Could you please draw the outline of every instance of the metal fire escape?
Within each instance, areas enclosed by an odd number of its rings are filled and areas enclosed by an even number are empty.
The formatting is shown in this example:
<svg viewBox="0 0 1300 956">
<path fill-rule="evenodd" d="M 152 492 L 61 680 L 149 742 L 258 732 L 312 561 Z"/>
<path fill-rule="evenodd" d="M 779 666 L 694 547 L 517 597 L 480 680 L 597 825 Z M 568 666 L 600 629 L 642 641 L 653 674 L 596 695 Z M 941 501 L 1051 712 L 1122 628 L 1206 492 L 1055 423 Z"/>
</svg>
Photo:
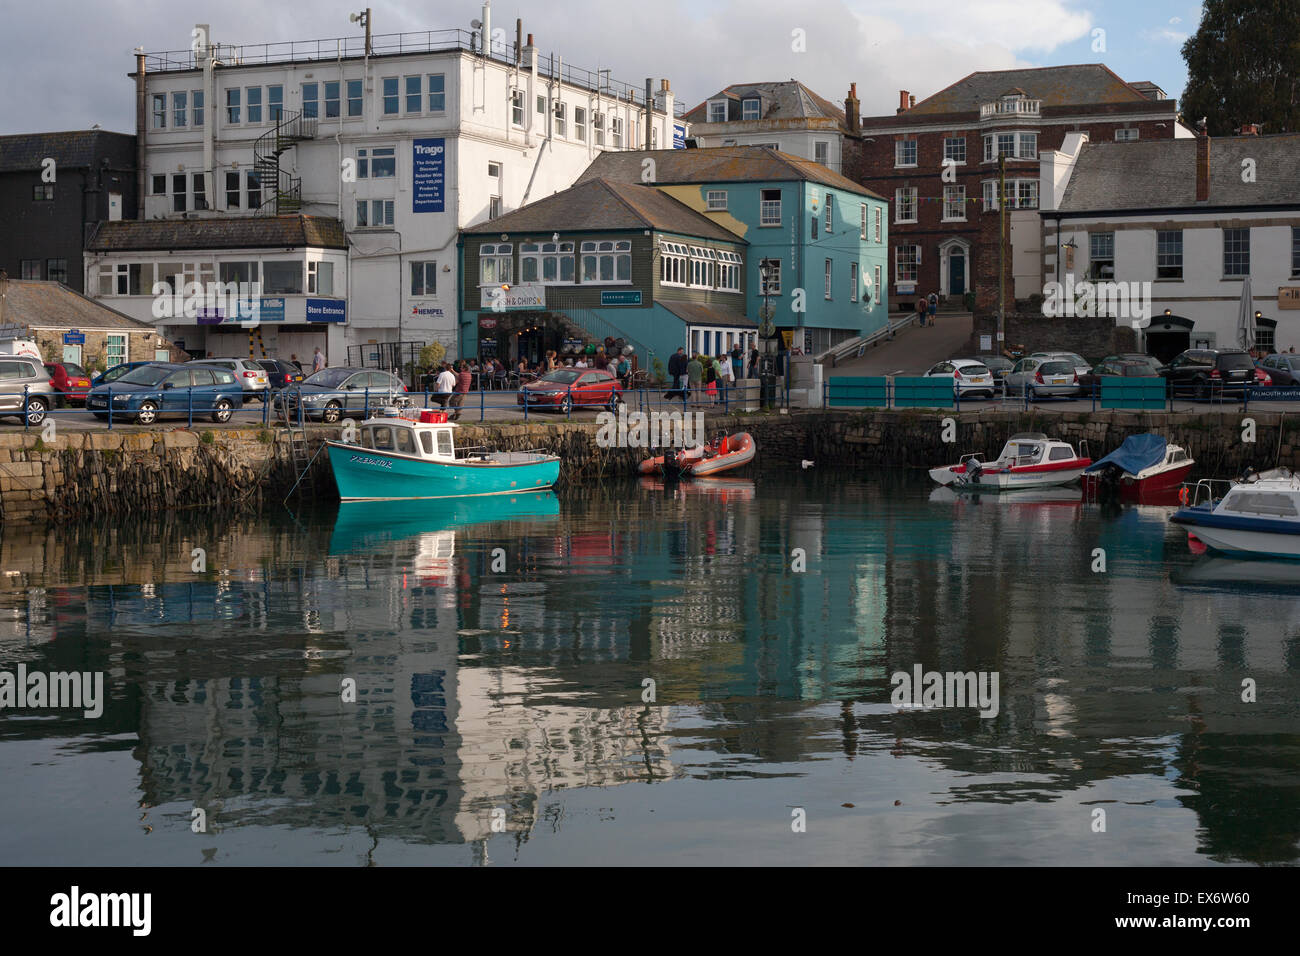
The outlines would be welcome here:
<svg viewBox="0 0 1300 956">
<path fill-rule="evenodd" d="M 260 184 L 262 201 L 255 213 L 259 215 L 276 215 L 298 213 L 302 207 L 302 178 L 292 176 L 280 166 L 280 156 L 298 143 L 316 137 L 317 117 L 306 117 L 300 112 L 282 111 L 276 126 L 258 138 L 254 144 L 254 170 Z"/>
</svg>

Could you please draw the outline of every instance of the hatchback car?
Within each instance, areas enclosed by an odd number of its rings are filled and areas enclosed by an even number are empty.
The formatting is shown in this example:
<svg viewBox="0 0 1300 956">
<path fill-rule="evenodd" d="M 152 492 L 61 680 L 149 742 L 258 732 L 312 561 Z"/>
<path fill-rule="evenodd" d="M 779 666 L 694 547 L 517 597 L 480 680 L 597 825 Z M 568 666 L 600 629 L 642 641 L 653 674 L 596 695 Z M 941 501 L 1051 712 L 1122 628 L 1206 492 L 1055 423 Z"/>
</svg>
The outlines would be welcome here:
<svg viewBox="0 0 1300 956">
<path fill-rule="evenodd" d="M 222 368 L 170 363 L 150 363 L 127 372 L 114 382 L 93 387 L 87 398 L 87 408 L 100 420 L 108 419 L 110 408 L 115 419 L 120 417 L 148 426 L 164 416 L 188 416 L 192 412 L 210 415 L 213 421 L 220 423 L 229 421 L 234 410 L 242 407 L 244 391 L 232 372 Z"/>
<path fill-rule="evenodd" d="M 972 359 L 952 359 L 935 365 L 925 373 L 925 377 L 949 377 L 953 379 L 954 393 L 959 399 L 976 393 L 992 399 L 996 390 L 993 374 L 983 363 Z"/>
<path fill-rule="evenodd" d="M 622 400 L 622 388 L 616 376 L 606 370 L 596 369 L 573 369 L 565 368 L 552 371 L 522 386 L 517 393 L 517 404 L 521 406 L 557 408 L 567 414 L 575 408 L 600 406 L 614 412 Z"/>
<path fill-rule="evenodd" d="M 1031 356 L 1020 360 L 1003 381 L 1004 393 L 1012 395 L 1025 395 L 1031 400 L 1047 397 L 1057 397 L 1076 396 L 1080 391 L 1078 376 L 1073 365 L 1069 361 L 1043 359 Z"/>
<path fill-rule="evenodd" d="M 254 360 L 239 358 L 214 358 L 210 359 L 195 359 L 185 364 L 200 364 L 222 368 L 233 373 L 243 389 L 245 400 L 265 401 L 270 388 L 270 382 L 266 370 Z"/>
<path fill-rule="evenodd" d="M 1258 367 L 1263 369 L 1270 377 L 1273 385 L 1282 386 L 1291 386 L 1300 384 L 1300 354 L 1286 353 L 1271 354 L 1258 363 Z"/>
<path fill-rule="evenodd" d="M 1161 360 L 1152 355 L 1141 353 L 1122 353 L 1107 356 L 1102 359 L 1102 363 L 1116 362 L 1134 362 L 1148 364 L 1158 375 L 1165 366 Z"/>
<path fill-rule="evenodd" d="M 42 362 L 38 358 L 0 356 L 0 416 L 16 416 L 21 420 L 25 409 L 28 425 L 40 424 L 44 419 L 47 411 L 57 405 L 59 396 Z"/>
<path fill-rule="evenodd" d="M 1079 384 L 1084 389 L 1085 395 L 1100 386 L 1102 377 L 1133 377 L 1158 378 L 1159 374 L 1156 368 L 1146 361 L 1126 361 L 1112 358 L 1101 362 L 1084 375 L 1078 377 Z"/>
<path fill-rule="evenodd" d="M 1010 359 L 1000 355 L 982 355 L 977 357 L 977 361 L 985 365 L 990 371 L 994 379 L 995 384 L 1001 384 L 1007 373 L 1013 368 L 1015 363 Z"/>
<path fill-rule="evenodd" d="M 1226 392 L 1242 392 L 1256 381 L 1254 362 L 1249 353 L 1241 349 L 1189 349 L 1176 356 L 1162 373 L 1166 380 L 1170 394 L 1187 393 L 1201 399 L 1216 397 Z"/>
<path fill-rule="evenodd" d="M 272 391 L 277 391 L 287 386 L 304 381 L 306 375 L 295 365 L 286 361 L 274 359 L 264 359 L 256 361 L 267 373 L 269 384 Z"/>
<path fill-rule="evenodd" d="M 346 414 L 375 415 L 384 407 L 406 397 L 407 388 L 395 375 L 378 370 L 342 367 L 324 369 L 309 376 L 305 380 L 282 391 L 284 402 L 277 414 L 282 419 L 286 410 L 291 420 L 296 420 L 300 403 L 303 418 L 317 420 L 327 423 L 336 423 Z"/>
<path fill-rule="evenodd" d="M 133 369 L 154 363 L 146 361 L 137 361 L 117 364 L 94 376 L 91 380 L 91 387 L 116 381 Z"/>
<path fill-rule="evenodd" d="M 1076 353 L 1060 351 L 1032 352 L 1029 357 L 1045 361 L 1063 361 L 1069 363 L 1074 370 L 1076 375 L 1085 375 L 1092 367 L 1088 362 Z"/>
<path fill-rule="evenodd" d="M 62 363 L 47 363 L 44 367 L 49 374 L 52 385 L 59 394 L 61 404 L 84 404 L 87 393 L 91 386 L 91 380 L 82 367 L 74 363 L 64 362 Z"/>
</svg>

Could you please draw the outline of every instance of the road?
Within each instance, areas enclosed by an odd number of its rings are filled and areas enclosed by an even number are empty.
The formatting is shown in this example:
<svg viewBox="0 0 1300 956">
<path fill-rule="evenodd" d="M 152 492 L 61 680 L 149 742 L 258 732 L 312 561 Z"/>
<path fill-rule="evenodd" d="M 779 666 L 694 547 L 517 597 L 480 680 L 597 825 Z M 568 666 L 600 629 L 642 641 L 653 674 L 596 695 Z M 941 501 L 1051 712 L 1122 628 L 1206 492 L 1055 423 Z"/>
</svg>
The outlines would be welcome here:
<svg viewBox="0 0 1300 956">
<path fill-rule="evenodd" d="M 934 365 L 946 359 L 971 356 L 969 344 L 973 320 L 971 314 L 938 314 L 934 326 L 919 327 L 913 324 L 899 331 L 892 340 L 886 340 L 873 347 L 868 347 L 861 357 L 848 360 L 825 372 L 827 377 L 848 376 L 921 375 Z"/>
</svg>

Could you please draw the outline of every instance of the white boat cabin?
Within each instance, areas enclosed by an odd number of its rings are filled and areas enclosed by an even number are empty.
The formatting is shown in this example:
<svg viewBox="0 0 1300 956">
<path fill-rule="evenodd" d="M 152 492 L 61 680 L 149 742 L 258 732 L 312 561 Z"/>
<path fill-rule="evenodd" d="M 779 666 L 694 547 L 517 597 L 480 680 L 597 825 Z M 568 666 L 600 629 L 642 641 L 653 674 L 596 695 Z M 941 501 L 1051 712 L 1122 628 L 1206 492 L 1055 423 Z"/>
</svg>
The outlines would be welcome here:
<svg viewBox="0 0 1300 956">
<path fill-rule="evenodd" d="M 425 423 L 399 418 L 369 419 L 361 425 L 358 431 L 358 444 L 364 448 L 429 460 L 456 461 L 453 435 L 454 423 L 445 422 Z"/>
<path fill-rule="evenodd" d="M 1046 435 L 1039 433 L 1024 433 L 1011 436 L 996 460 L 1001 465 L 1014 467 L 1027 466 L 1075 460 L 1078 456 L 1074 448 L 1068 443 L 1049 439 Z"/>
</svg>

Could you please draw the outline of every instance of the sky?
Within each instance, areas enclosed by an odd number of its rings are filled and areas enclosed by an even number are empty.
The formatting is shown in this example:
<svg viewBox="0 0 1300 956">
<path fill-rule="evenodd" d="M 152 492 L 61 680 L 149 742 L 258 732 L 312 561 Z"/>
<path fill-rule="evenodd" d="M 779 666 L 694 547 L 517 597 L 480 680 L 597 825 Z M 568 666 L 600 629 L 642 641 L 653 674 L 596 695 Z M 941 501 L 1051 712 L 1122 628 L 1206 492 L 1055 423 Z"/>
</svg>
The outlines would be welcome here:
<svg viewBox="0 0 1300 956">
<path fill-rule="evenodd" d="M 729 84 L 796 78 L 826 98 L 840 104 L 855 81 L 863 115 L 893 114 L 902 88 L 922 99 L 974 71 L 1102 62 L 1127 81 L 1151 80 L 1171 97 L 1180 98 L 1187 74 L 1179 47 L 1200 21 L 1200 5 L 1176 0 L 816 0 L 799 4 L 786 0 L 501 0 L 492 6 L 492 20 L 512 42 L 516 17 L 544 55 L 554 53 L 580 69 L 611 69 L 613 78 L 640 87 L 646 78 L 668 78 L 676 95 L 691 108 Z M 0 37 L 0 89 L 7 91 L 0 113 L 0 134 L 101 128 L 134 132 L 133 49 L 140 45 L 148 52 L 188 49 L 194 24 L 209 23 L 213 41 L 238 45 L 360 35 L 348 18 L 364 2 L 249 0 L 47 0 L 9 5 Z M 480 2 L 371 0 L 375 34 L 463 28 L 482 14 Z"/>
</svg>

